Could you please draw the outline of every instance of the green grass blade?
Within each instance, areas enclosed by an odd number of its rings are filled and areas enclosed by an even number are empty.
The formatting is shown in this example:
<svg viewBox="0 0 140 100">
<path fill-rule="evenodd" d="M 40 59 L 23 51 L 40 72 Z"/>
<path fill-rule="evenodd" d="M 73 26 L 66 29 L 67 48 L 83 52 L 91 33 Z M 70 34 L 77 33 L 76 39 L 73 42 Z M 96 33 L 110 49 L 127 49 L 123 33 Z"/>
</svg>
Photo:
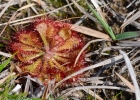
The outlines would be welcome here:
<svg viewBox="0 0 140 100">
<path fill-rule="evenodd" d="M 15 53 L 9 58 L 0 65 L 0 72 L 9 64 L 10 60 L 14 57 L 17 52 Z"/>
<path fill-rule="evenodd" d="M 118 95 L 122 94 L 123 91 L 121 91 L 118 93 L 114 96 L 113 96 L 112 100 L 116 100 L 117 96 L 120 96 Z"/>
<path fill-rule="evenodd" d="M 133 38 L 140 36 L 140 35 L 139 31 L 136 31 L 132 32 L 124 32 L 117 35 L 116 36 L 116 40 L 121 40 Z"/>
<path fill-rule="evenodd" d="M 101 23 L 106 32 L 110 35 L 113 40 L 116 40 L 116 38 L 110 26 L 105 22 L 103 20 L 100 16 L 90 5 L 86 0 L 88 6 L 94 14 L 95 16 Z"/>
</svg>

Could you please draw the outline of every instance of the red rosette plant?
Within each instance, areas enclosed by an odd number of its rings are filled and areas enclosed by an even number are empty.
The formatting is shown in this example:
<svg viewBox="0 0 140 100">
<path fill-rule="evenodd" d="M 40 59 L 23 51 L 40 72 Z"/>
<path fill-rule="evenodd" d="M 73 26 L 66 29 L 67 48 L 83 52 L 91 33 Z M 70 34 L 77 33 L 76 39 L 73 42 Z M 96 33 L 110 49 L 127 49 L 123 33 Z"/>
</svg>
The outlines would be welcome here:
<svg viewBox="0 0 140 100">
<path fill-rule="evenodd" d="M 46 83 L 48 80 L 52 80 L 55 79 L 56 82 L 58 82 L 66 77 L 79 70 L 85 67 L 85 59 L 84 61 L 85 52 L 81 54 L 80 58 L 75 66 L 74 65 L 75 60 L 78 54 L 85 44 L 85 43 L 80 35 L 76 32 L 70 29 L 71 25 L 66 23 L 53 21 L 52 20 L 44 19 L 37 19 L 31 23 L 32 24 L 23 29 L 18 31 L 14 37 L 9 44 L 9 51 L 12 53 L 17 52 L 15 59 L 16 58 L 19 62 L 20 60 L 20 65 L 19 67 L 21 68 L 22 72 L 26 72 L 33 76 L 39 78 L 44 84 L 48 84 Z M 67 82 L 72 82 L 76 79 L 77 79 L 82 76 L 80 75 L 79 75 L 68 80 Z"/>
</svg>

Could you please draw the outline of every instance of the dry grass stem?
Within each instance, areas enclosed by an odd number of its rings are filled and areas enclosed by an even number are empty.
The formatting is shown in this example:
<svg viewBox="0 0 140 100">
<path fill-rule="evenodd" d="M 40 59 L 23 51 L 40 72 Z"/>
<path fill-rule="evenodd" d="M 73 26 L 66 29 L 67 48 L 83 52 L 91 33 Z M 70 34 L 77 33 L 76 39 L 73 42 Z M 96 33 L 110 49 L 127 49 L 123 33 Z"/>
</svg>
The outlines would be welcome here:
<svg viewBox="0 0 140 100">
<path fill-rule="evenodd" d="M 131 17 L 124 22 L 121 26 L 122 29 L 126 26 L 134 21 L 140 17 L 140 10 L 137 12 Z"/>
<path fill-rule="evenodd" d="M 16 75 L 16 73 L 10 73 L 9 75 L 0 80 L 0 84 L 4 83 L 9 77 Z"/>
<path fill-rule="evenodd" d="M 84 34 L 87 35 L 95 37 L 100 38 L 107 40 L 111 40 L 109 36 L 101 32 L 88 28 L 84 26 L 80 26 L 74 25 L 70 28 L 73 30 Z"/>
<path fill-rule="evenodd" d="M 140 96 L 139 93 L 140 95 L 140 89 L 137 82 L 136 77 L 136 75 L 130 61 L 126 53 L 120 50 L 120 52 L 123 56 L 127 67 L 132 80 L 135 88 L 135 91 L 136 99 L 139 100 Z"/>
<path fill-rule="evenodd" d="M 2 52 L 0 50 L 0 55 L 7 57 L 11 57 L 12 55 L 8 53 Z"/>
<path fill-rule="evenodd" d="M 132 90 L 134 91 L 135 90 L 133 85 L 127 80 L 123 77 L 117 73 L 115 71 L 116 74 L 124 83 L 126 85 Z"/>
</svg>

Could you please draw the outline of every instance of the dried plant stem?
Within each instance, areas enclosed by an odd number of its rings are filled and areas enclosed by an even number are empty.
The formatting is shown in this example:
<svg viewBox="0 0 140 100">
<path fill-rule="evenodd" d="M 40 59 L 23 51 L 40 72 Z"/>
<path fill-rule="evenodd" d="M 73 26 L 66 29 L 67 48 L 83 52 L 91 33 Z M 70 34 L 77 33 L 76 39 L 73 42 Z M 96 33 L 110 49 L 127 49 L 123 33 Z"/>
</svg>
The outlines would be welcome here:
<svg viewBox="0 0 140 100">
<path fill-rule="evenodd" d="M 0 80 L 0 84 L 2 84 L 4 82 L 10 77 L 16 74 L 17 73 L 12 73 L 2 79 Z"/>
</svg>

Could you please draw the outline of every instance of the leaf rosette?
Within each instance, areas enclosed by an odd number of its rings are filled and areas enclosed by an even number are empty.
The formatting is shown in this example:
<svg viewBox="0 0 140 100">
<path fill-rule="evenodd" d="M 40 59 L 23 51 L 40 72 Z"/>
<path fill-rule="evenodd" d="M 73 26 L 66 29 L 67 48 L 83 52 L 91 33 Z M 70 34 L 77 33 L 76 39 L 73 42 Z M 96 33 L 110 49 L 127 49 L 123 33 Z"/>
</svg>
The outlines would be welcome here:
<svg viewBox="0 0 140 100">
<path fill-rule="evenodd" d="M 51 20 L 45 19 L 38 19 L 34 21 L 30 25 L 23 29 L 18 31 L 14 37 L 9 44 L 9 51 L 12 53 L 17 52 L 16 57 L 16 59 L 20 61 L 21 63 L 20 67 L 23 72 L 25 72 L 29 73 L 33 76 L 39 78 L 43 83 L 47 81 L 45 80 L 50 80 L 55 79 L 56 81 L 57 82 L 77 71 L 85 67 L 85 59 L 84 61 L 85 52 L 82 53 L 75 67 L 74 64 L 76 58 L 78 54 L 85 44 L 85 43 L 80 35 L 76 32 L 70 29 L 71 25 L 66 23 L 60 22 L 56 22 Z M 68 81 L 73 81 L 81 75 L 74 77 Z"/>
</svg>

